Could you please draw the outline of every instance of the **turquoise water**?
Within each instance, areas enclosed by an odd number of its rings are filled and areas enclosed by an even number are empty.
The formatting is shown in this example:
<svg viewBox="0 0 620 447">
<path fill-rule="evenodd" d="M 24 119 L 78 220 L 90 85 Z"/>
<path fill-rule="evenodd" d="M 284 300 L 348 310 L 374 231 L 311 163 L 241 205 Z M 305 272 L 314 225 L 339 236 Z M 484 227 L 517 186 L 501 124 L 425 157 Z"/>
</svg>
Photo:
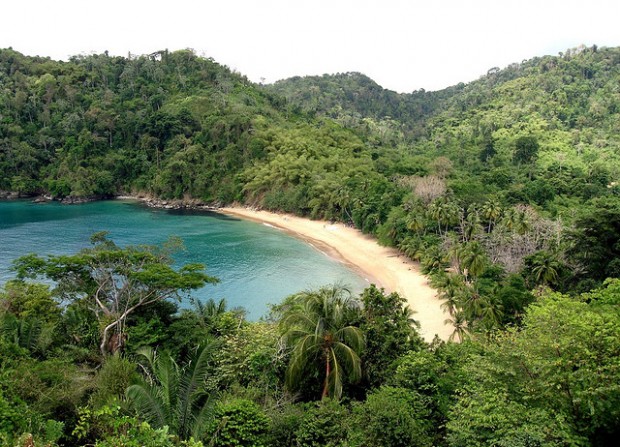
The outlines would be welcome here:
<svg viewBox="0 0 620 447">
<path fill-rule="evenodd" d="M 184 242 L 186 250 L 176 255 L 175 259 L 178 264 L 197 262 L 205 264 L 207 273 L 220 279 L 218 285 L 209 285 L 192 293 L 198 299 L 226 298 L 229 307 L 242 306 L 248 311 L 248 318 L 256 320 L 268 312 L 268 304 L 278 303 L 285 297 L 293 293 L 339 282 L 348 285 L 357 293 L 367 285 L 363 279 L 340 263 L 328 257 L 311 246 L 269 226 L 213 213 L 204 212 L 151 209 L 130 201 L 105 201 L 74 205 L 61 205 L 57 203 L 36 204 L 25 201 L 0 201 L 0 285 L 12 278 L 13 274 L 10 270 L 12 260 L 29 253 L 48 254 L 70 254 L 88 246 L 90 234 L 99 231 L 109 231 L 109 237 L 119 245 L 160 244 L 172 236 L 179 236 Z"/>
</svg>

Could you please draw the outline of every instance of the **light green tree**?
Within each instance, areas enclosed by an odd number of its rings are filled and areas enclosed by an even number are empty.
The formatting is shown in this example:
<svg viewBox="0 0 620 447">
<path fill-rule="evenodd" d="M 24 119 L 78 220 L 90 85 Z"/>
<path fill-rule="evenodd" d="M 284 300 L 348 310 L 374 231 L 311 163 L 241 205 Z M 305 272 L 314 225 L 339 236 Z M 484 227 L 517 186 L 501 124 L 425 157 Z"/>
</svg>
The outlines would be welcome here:
<svg viewBox="0 0 620 447">
<path fill-rule="evenodd" d="M 217 282 L 216 278 L 206 275 L 201 264 L 187 264 L 176 271 L 172 266 L 171 253 L 180 247 L 180 241 L 173 240 L 161 247 L 149 246 L 136 246 L 120 247 L 107 238 L 107 232 L 95 233 L 91 238 L 92 247 L 73 255 L 50 256 L 43 258 L 37 255 L 27 255 L 15 261 L 14 266 L 19 278 L 36 277 L 42 276 L 55 281 L 57 285 L 54 293 L 60 297 L 72 301 L 85 300 L 94 311 L 102 327 L 100 346 L 101 353 L 115 352 L 122 348 L 125 338 L 125 324 L 128 317 L 138 309 L 160 301 L 172 298 L 180 299 L 180 294 L 203 286 L 207 283 Z"/>
</svg>

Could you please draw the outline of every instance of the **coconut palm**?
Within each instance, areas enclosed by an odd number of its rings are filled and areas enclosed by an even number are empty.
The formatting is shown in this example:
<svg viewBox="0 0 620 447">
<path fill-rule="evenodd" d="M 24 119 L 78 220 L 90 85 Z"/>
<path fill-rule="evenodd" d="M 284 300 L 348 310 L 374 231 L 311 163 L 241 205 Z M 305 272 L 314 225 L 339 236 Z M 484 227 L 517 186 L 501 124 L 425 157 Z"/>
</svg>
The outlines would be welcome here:
<svg viewBox="0 0 620 447">
<path fill-rule="evenodd" d="M 540 251 L 526 258 L 525 263 L 529 269 L 536 285 L 544 285 L 552 287 L 558 284 L 559 274 L 562 268 L 562 264 L 555 255 L 546 251 Z"/>
<path fill-rule="evenodd" d="M 171 356 L 157 353 L 148 347 L 138 352 L 145 362 L 142 366 L 147 376 L 140 383 L 132 385 L 127 388 L 126 393 L 130 406 L 136 410 L 140 416 L 156 428 L 168 426 L 171 433 L 175 434 L 182 440 L 188 439 L 193 436 L 197 439 L 203 434 L 212 413 L 212 396 L 205 390 L 205 381 L 208 375 L 209 359 L 217 343 L 212 342 L 199 349 L 193 358 L 183 366 L 179 366 Z"/>
<path fill-rule="evenodd" d="M 447 250 L 447 255 L 450 261 L 452 267 L 457 273 L 462 274 L 461 262 L 463 255 L 465 246 L 454 239 L 450 239 L 450 244 Z"/>
<path fill-rule="evenodd" d="M 481 304 L 479 321 L 483 328 L 489 331 L 500 326 L 503 318 L 503 306 L 498 299 L 489 296 L 482 299 L 480 304 Z"/>
<path fill-rule="evenodd" d="M 406 219 L 406 223 L 407 229 L 415 233 L 419 233 L 423 231 L 426 224 L 426 220 L 424 210 L 421 206 L 415 206 L 407 215 Z"/>
<path fill-rule="evenodd" d="M 398 246 L 399 250 L 405 254 L 406 256 L 415 261 L 419 261 L 423 255 L 425 249 L 423 240 L 418 237 L 413 237 L 409 236 L 399 243 Z"/>
<path fill-rule="evenodd" d="M 465 273 L 465 276 L 471 275 L 472 277 L 476 277 L 480 275 L 488 265 L 488 257 L 481 244 L 477 240 L 463 245 L 460 254 L 460 265 Z"/>
<path fill-rule="evenodd" d="M 524 234 L 532 228 L 532 211 L 530 208 L 523 206 L 519 206 L 510 208 L 506 211 L 501 221 L 504 226 L 510 230 L 518 234 Z"/>
<path fill-rule="evenodd" d="M 455 203 L 450 201 L 442 197 L 433 201 L 428 208 L 428 216 L 437 222 L 439 235 L 442 235 L 442 225 L 445 225 L 445 231 L 447 232 L 450 226 L 458 222 L 459 208 Z"/>
<path fill-rule="evenodd" d="M 423 273 L 427 274 L 440 272 L 444 270 L 449 266 L 448 259 L 444 251 L 440 247 L 433 245 L 425 249 L 424 255 L 421 260 L 421 265 Z"/>
<path fill-rule="evenodd" d="M 467 209 L 467 213 L 461 213 L 460 225 L 460 229 L 461 237 L 463 242 L 467 242 L 472 240 L 476 234 L 480 233 L 482 229 L 479 211 L 473 206 L 471 206 Z"/>
<path fill-rule="evenodd" d="M 487 233 L 490 233 L 493 228 L 494 228 L 497 221 L 502 215 L 502 208 L 500 203 L 496 200 L 489 200 L 484 203 L 481 209 L 482 214 L 487 221 Z"/>
<path fill-rule="evenodd" d="M 452 317 L 445 320 L 444 323 L 447 324 L 451 324 L 454 326 L 454 330 L 449 337 L 449 341 L 462 342 L 469 334 L 467 327 L 467 322 L 465 316 L 463 312 L 458 310 Z"/>
<path fill-rule="evenodd" d="M 360 303 L 352 299 L 350 292 L 339 285 L 301 293 L 293 296 L 283 306 L 280 326 L 285 344 L 292 349 L 286 376 L 288 386 L 295 389 L 303 372 L 312 367 L 324 369 L 322 398 L 330 397 L 338 399 L 342 396 L 343 380 L 346 374 L 353 382 L 361 379 L 361 362 L 359 356 L 365 344 L 362 331 L 351 323 L 359 319 Z"/>
<path fill-rule="evenodd" d="M 439 291 L 439 298 L 443 300 L 443 301 L 440 307 L 449 313 L 451 317 L 454 317 L 456 312 L 457 312 L 463 299 L 465 287 L 467 287 L 461 275 L 451 274 L 442 275 L 442 280 L 435 286 Z"/>
</svg>

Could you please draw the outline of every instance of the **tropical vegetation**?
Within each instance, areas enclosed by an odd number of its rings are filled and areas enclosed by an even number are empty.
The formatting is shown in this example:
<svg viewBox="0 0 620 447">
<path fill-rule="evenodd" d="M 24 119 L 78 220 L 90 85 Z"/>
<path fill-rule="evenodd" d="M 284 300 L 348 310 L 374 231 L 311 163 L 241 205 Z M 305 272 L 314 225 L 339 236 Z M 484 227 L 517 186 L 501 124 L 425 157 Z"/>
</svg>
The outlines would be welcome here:
<svg viewBox="0 0 620 447">
<path fill-rule="evenodd" d="M 417 332 L 415 309 L 406 309 L 402 297 L 371 286 L 356 297 L 339 285 L 299 292 L 280 303 L 261 322 L 246 321 L 243 312 L 214 301 L 178 307 L 195 289 L 216 281 L 201 265 L 174 266 L 170 260 L 178 241 L 159 246 L 119 246 L 102 233 L 93 235 L 91 246 L 67 255 L 34 254 L 15 260 L 15 277 L 0 288 L 0 444 L 10 446 L 319 446 L 613 446 L 620 432 L 620 91 L 620 49 L 591 46 L 491 69 L 478 80 L 435 92 L 390 93 L 359 72 L 295 78 L 258 86 L 226 67 L 187 50 L 121 58 L 104 54 L 73 57 L 65 62 L 25 56 L 12 49 L 0 50 L 0 197 L 40 197 L 71 203 L 129 194 L 188 204 L 228 204 L 233 202 L 350 224 L 417 261 L 443 300 L 445 320 L 455 328 L 450 341 L 424 342 Z"/>
</svg>

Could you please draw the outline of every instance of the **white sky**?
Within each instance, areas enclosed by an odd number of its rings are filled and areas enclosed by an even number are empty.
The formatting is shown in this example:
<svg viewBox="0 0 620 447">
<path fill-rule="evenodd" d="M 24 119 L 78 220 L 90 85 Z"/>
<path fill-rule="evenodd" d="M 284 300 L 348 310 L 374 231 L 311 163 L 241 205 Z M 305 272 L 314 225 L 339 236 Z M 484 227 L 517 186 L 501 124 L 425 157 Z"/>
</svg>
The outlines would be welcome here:
<svg viewBox="0 0 620 447">
<path fill-rule="evenodd" d="M 364 73 L 386 88 L 402 92 L 410 92 L 418 89 L 435 90 L 476 79 L 495 66 L 502 68 L 511 63 L 547 54 L 554 54 L 579 45 L 620 46 L 620 0 L 409 0 L 201 0 L 102 0 L 4 0 L 0 8 L 0 48 L 10 47 L 27 55 L 37 55 L 66 60 L 71 55 L 108 52 L 113 55 L 142 54 L 164 49 L 193 48 L 197 53 L 214 59 L 258 82 L 263 78 L 268 83 L 291 76 L 356 71 Z"/>
</svg>

